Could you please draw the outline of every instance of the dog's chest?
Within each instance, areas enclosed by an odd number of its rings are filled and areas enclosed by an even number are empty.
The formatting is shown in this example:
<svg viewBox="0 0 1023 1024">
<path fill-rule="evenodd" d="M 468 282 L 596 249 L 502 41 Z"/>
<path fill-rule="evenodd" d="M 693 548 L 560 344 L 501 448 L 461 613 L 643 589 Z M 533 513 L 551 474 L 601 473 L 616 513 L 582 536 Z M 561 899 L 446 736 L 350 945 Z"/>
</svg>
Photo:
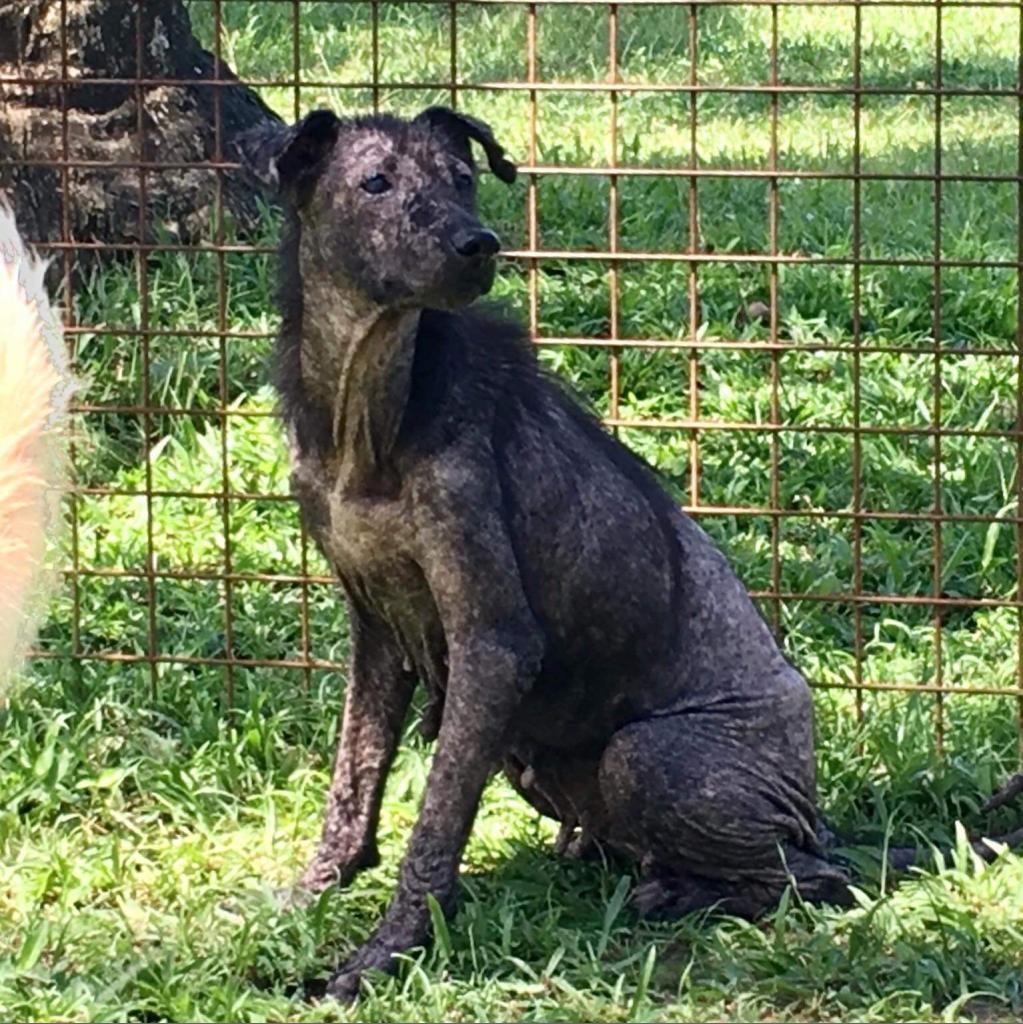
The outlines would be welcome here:
<svg viewBox="0 0 1023 1024">
<path fill-rule="evenodd" d="M 382 585 L 392 576 L 402 573 L 402 567 L 414 562 L 415 532 L 403 497 L 346 494 L 339 486 L 336 472 L 329 461 L 307 456 L 292 456 L 291 488 L 299 502 L 305 526 L 331 562 L 346 581 L 351 577 L 379 580 Z"/>
<path fill-rule="evenodd" d="M 355 601 L 389 627 L 409 662 L 417 667 L 422 678 L 440 682 L 443 674 L 444 639 L 437 609 L 417 559 L 414 524 L 403 498 L 355 496 L 343 494 L 329 464 L 305 456 L 292 461 L 291 487 L 302 509 L 303 522 Z"/>
</svg>

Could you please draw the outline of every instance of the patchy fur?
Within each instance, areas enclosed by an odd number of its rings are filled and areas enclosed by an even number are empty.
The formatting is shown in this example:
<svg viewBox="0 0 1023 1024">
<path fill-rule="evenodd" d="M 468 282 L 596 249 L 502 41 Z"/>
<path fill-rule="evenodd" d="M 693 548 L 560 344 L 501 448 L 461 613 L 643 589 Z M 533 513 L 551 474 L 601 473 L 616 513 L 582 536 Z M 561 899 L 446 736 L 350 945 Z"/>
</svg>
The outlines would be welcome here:
<svg viewBox="0 0 1023 1024">
<path fill-rule="evenodd" d="M 388 913 L 372 935 L 337 972 L 328 990 L 342 999 L 354 995 L 365 970 L 395 968 L 394 956 L 428 938 L 430 896 L 451 909 L 458 866 L 487 778 L 500 768 L 532 806 L 563 823 L 557 849 L 578 854 L 597 845 L 638 862 L 646 876 L 635 903 L 647 915 L 671 916 L 714 906 L 752 918 L 771 908 L 789 883 L 807 900 L 847 901 L 849 875 L 830 859 L 816 807 L 811 695 L 806 682 L 788 661 L 722 553 L 661 489 L 654 474 L 540 369 L 524 331 L 471 302 L 491 286 L 496 237 L 477 221 L 469 141 L 482 145 L 492 171 L 510 181 L 511 168 L 487 126 L 435 107 L 409 122 L 383 117 L 341 121 L 325 110 L 252 139 L 249 154 L 255 174 L 280 192 L 288 221 L 281 253 L 282 324 L 276 381 L 292 443 L 292 484 L 307 526 L 345 588 L 352 628 L 352 658 L 345 710 L 320 843 L 298 886 L 306 894 L 344 883 L 377 859 L 376 835 L 382 792 L 416 685 L 429 694 L 423 732 L 439 742 Z M 890 851 L 894 867 L 912 862 L 913 851 Z"/>
<path fill-rule="evenodd" d="M 59 460 L 54 445 L 71 394 L 60 322 L 47 297 L 43 282 L 45 265 L 26 252 L 9 209 L 0 204 L 0 353 L 0 683 L 10 674 L 27 647 L 43 578 L 43 562 L 49 530 L 56 523 L 52 498 L 58 478 Z"/>
</svg>

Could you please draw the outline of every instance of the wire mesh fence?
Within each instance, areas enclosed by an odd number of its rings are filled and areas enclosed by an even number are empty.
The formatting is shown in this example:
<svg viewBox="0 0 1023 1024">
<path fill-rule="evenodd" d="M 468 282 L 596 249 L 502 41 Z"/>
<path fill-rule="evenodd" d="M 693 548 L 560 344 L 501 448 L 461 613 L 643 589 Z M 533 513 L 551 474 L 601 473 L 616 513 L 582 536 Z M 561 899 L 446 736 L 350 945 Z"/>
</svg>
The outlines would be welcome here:
<svg viewBox="0 0 1023 1024">
<path fill-rule="evenodd" d="M 1023 304 L 1023 23 L 1018 2 L 811 2 L 434 0 L 420 3 L 196 0 L 188 7 L 196 34 L 212 54 L 212 75 L 147 76 L 159 32 L 136 4 L 133 73 L 86 76 L 93 91 L 122 90 L 136 155 L 119 163 L 138 179 L 135 239 L 110 241 L 74 233 L 69 208 L 79 178 L 112 169 L 80 154 L 69 96 L 83 84 L 63 2 L 48 7 L 61 54 L 46 83 L 60 102 L 57 151 L 24 153 L 6 167 L 47 166 L 64 198 L 60 236 L 36 239 L 62 270 L 68 335 L 88 386 L 76 408 L 66 571 L 69 591 L 40 636 L 38 658 L 76 664 L 141 666 L 155 691 L 172 672 L 222 673 L 230 702 L 240 674 L 264 668 L 308 677 L 343 666 L 330 573 L 299 530 L 264 375 L 274 327 L 268 294 L 274 228 L 239 233 L 224 205 L 225 188 L 237 171 L 224 138 L 223 95 L 241 79 L 288 119 L 324 103 L 344 112 L 450 103 L 489 120 L 521 168 L 515 191 L 484 181 L 481 206 L 507 243 L 498 293 L 522 311 L 545 360 L 590 397 L 610 426 L 658 466 L 685 506 L 727 550 L 777 631 L 817 685 L 850 691 L 850 707 L 862 714 L 871 691 L 911 690 L 933 701 L 935 736 L 943 742 L 949 695 L 996 695 L 1023 726 L 1023 514 Z M 212 96 L 213 152 L 198 161 L 146 145 L 154 96 L 187 85 Z M 200 240 L 152 222 L 146 191 L 163 177 L 201 172 L 212 215 Z M 38 86 L 38 68 L 6 64 L 2 88 Z M 79 274 L 83 252 L 114 258 Z"/>
</svg>

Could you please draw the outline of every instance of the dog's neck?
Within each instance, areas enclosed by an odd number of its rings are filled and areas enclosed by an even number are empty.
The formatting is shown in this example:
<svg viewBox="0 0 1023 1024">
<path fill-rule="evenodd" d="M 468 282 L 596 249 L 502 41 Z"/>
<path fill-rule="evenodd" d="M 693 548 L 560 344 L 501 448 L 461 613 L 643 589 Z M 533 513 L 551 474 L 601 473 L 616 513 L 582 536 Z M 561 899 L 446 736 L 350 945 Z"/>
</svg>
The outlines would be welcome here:
<svg viewBox="0 0 1023 1024">
<path fill-rule="evenodd" d="M 385 490 L 394 484 L 391 456 L 409 397 L 416 336 L 422 310 L 385 308 L 340 292 L 320 275 L 307 275 L 303 283 L 304 300 L 301 334 L 300 365 L 303 385 L 310 397 L 330 413 L 332 451 L 342 491 L 353 494 Z"/>
</svg>

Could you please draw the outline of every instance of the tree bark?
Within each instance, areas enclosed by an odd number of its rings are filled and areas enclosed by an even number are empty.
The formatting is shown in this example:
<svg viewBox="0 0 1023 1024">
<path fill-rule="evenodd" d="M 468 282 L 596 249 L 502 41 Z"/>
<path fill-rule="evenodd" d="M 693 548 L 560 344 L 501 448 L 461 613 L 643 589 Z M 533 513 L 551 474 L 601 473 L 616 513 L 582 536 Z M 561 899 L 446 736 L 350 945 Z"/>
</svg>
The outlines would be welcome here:
<svg viewBox="0 0 1023 1024">
<path fill-rule="evenodd" d="M 119 244 L 162 239 L 190 244 L 217 237 L 218 173 L 210 168 L 176 166 L 237 159 L 235 141 L 239 134 L 277 116 L 221 62 L 219 78 L 228 85 L 178 84 L 182 80 L 215 81 L 215 58 L 196 41 L 183 0 L 0 0 L 0 189 L 7 192 L 24 235 L 37 242 L 57 241 L 64 237 L 66 216 L 69 240 Z M 222 172 L 222 198 L 225 224 L 243 235 L 255 228 L 259 218 L 254 189 L 237 170 Z M 63 186 L 64 133 L 63 108 L 67 108 L 67 190 Z M 166 80 L 160 85 L 138 86 L 135 78 Z M 138 162 L 173 165 L 140 172 Z"/>
</svg>

